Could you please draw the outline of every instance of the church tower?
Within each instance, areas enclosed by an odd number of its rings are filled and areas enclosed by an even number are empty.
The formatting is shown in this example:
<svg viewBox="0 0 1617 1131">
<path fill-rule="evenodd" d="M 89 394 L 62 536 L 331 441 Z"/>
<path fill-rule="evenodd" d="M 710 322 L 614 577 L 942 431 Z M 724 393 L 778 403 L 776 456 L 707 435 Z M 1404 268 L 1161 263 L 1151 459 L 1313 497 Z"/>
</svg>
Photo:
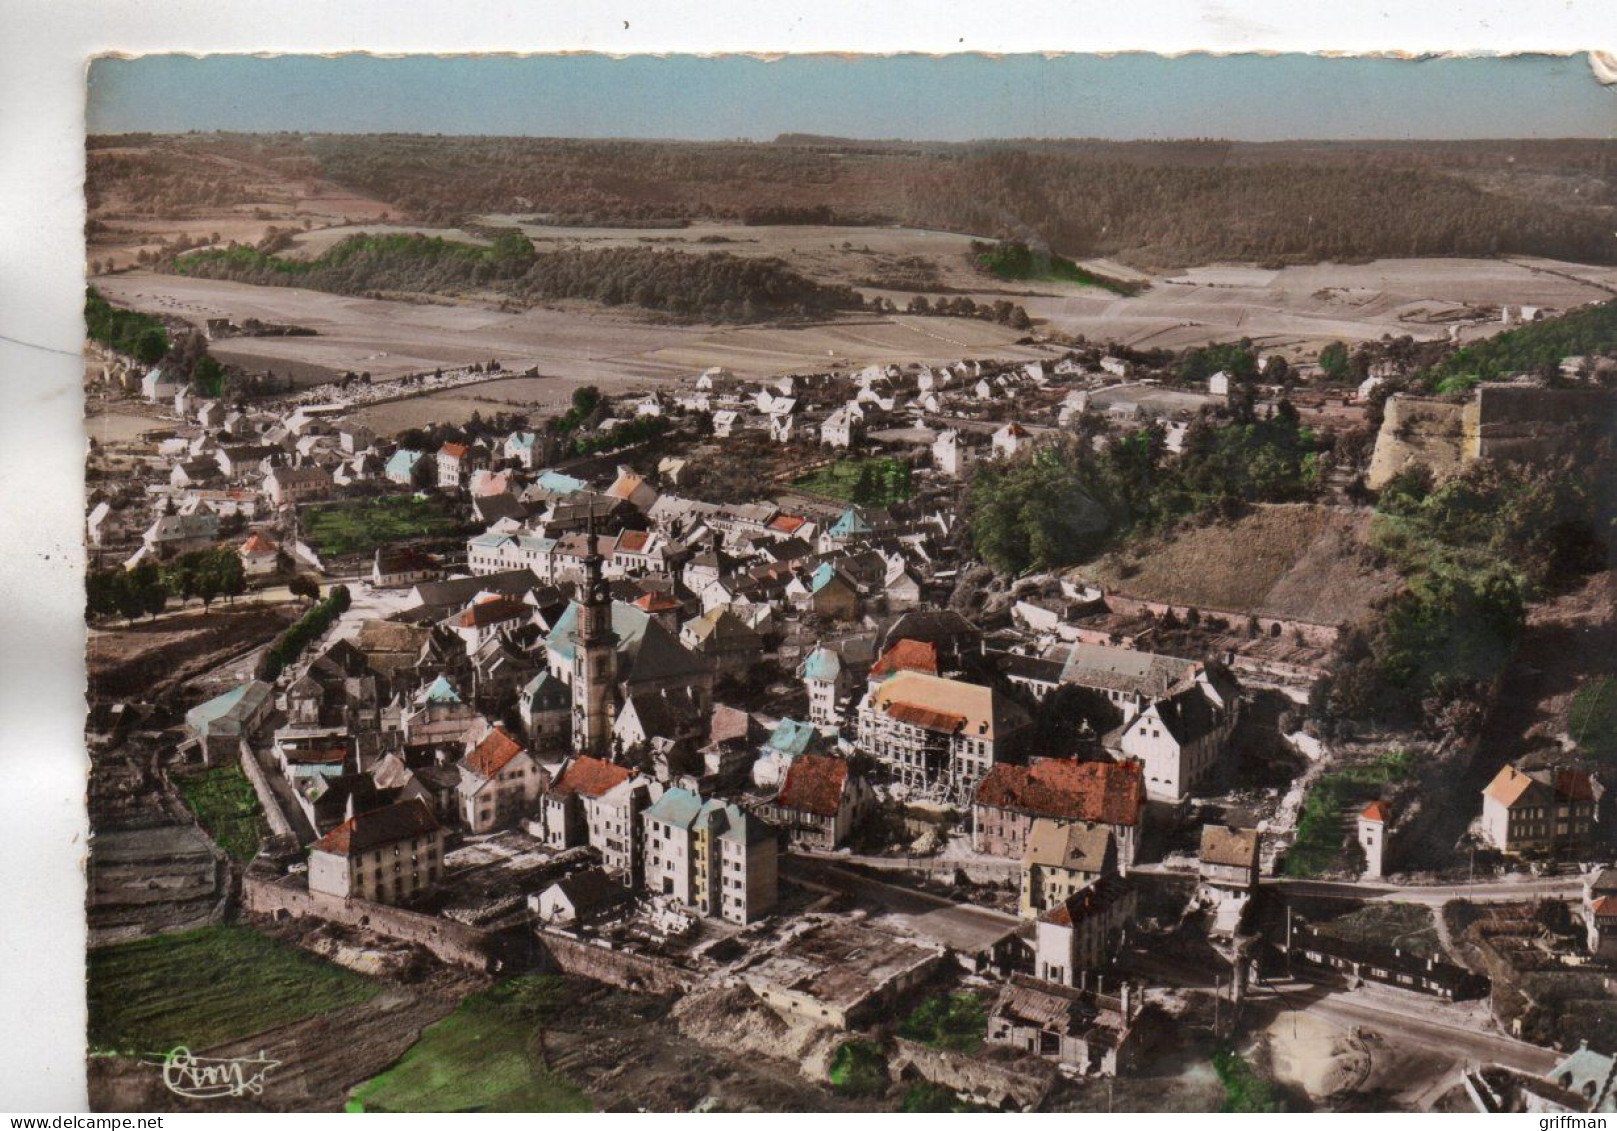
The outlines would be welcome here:
<svg viewBox="0 0 1617 1131">
<path fill-rule="evenodd" d="M 592 514 L 587 526 L 588 547 L 584 561 L 584 578 L 575 602 L 577 614 L 573 667 L 573 744 L 575 751 L 603 758 L 610 756 L 610 739 L 616 708 L 616 639 L 612 627 L 612 598 L 602 572 L 602 563 Z"/>
</svg>

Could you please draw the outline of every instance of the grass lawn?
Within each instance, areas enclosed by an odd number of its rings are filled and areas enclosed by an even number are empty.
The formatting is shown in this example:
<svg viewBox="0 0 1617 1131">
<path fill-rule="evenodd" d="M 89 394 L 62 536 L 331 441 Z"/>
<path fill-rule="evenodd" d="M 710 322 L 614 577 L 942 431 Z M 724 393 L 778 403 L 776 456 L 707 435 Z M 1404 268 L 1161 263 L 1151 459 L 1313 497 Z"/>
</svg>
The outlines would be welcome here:
<svg viewBox="0 0 1617 1131">
<path fill-rule="evenodd" d="M 1273 1113 L 1285 1110 L 1282 1100 L 1272 1081 L 1256 1073 L 1240 1054 L 1225 1049 L 1214 1053 L 1212 1060 L 1214 1070 L 1225 1091 L 1225 1099 L 1221 1109 L 1225 1113 Z"/>
<path fill-rule="evenodd" d="M 881 1046 L 875 1042 L 855 1039 L 846 1042 L 837 1049 L 829 1066 L 828 1075 L 832 1086 L 841 1093 L 852 1096 L 871 1096 L 883 1094 L 888 1088 L 888 1069 L 886 1056 Z"/>
<path fill-rule="evenodd" d="M 1424 905 L 1398 902 L 1376 902 L 1367 904 L 1355 911 L 1315 926 L 1319 933 L 1348 941 L 1396 947 L 1422 958 L 1441 957 L 1441 947 L 1432 910 Z"/>
<path fill-rule="evenodd" d="M 1320 775 L 1309 791 L 1300 813 L 1295 841 L 1285 854 L 1284 875 L 1295 877 L 1308 877 L 1320 874 L 1336 863 L 1345 846 L 1344 819 L 1350 807 L 1364 804 L 1376 797 L 1383 785 L 1404 779 L 1414 768 L 1414 758 L 1407 751 L 1396 751 L 1384 755 L 1372 762 L 1346 767 Z"/>
<path fill-rule="evenodd" d="M 236 765 L 227 765 L 177 779 L 184 800 L 213 839 L 232 858 L 239 861 L 249 860 L 254 856 L 267 829 L 256 794 L 242 769 Z"/>
<path fill-rule="evenodd" d="M 965 1053 L 975 1052 L 981 1045 L 986 1033 L 986 1013 L 981 999 L 969 991 L 929 997 L 906 1017 L 899 1027 L 898 1035 L 936 1048 Z"/>
<path fill-rule="evenodd" d="M 431 496 L 395 495 L 369 499 L 358 499 L 306 507 L 301 515 L 305 539 L 323 558 L 373 553 L 378 547 L 413 538 L 446 536 L 454 532 L 458 524 L 446 503 Z"/>
<path fill-rule="evenodd" d="M 535 1060 L 537 1030 L 543 1022 L 571 999 L 568 982 L 553 975 L 528 975 L 511 979 L 464 1000 L 454 1013 L 431 1026 L 392 1068 L 353 1089 L 349 1111 L 400 1112 L 500 1111 L 577 1112 L 593 1110 L 589 1098 L 562 1074 L 545 1071 Z"/>
<path fill-rule="evenodd" d="M 885 506 L 908 499 L 914 494 L 909 465 L 903 461 L 885 457 L 840 459 L 794 481 L 793 486 L 806 493 L 863 505 Z"/>
<path fill-rule="evenodd" d="M 1606 676 L 1593 679 L 1583 686 L 1574 697 L 1569 714 L 1568 729 L 1580 752 L 1590 757 L 1605 760 L 1617 760 L 1617 677 Z"/>
<path fill-rule="evenodd" d="M 87 957 L 88 1043 L 91 1050 L 157 1056 L 184 1044 L 194 1052 L 368 999 L 381 988 L 367 979 L 245 926 L 221 925 L 90 950 Z"/>
</svg>

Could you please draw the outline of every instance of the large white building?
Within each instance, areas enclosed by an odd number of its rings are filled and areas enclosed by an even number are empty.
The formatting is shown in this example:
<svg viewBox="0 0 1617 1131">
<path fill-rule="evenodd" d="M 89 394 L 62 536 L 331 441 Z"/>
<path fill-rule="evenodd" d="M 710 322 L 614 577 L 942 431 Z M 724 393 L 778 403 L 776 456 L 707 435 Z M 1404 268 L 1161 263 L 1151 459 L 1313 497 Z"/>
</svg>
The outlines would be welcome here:
<svg viewBox="0 0 1617 1131">
<path fill-rule="evenodd" d="M 989 688 L 915 671 L 901 671 L 871 688 L 857 710 L 858 746 L 882 764 L 897 780 L 917 793 L 968 803 L 991 766 L 1003 758 L 1029 720 L 1021 709 Z"/>
<path fill-rule="evenodd" d="M 706 800 L 688 789 L 669 789 L 641 815 L 645 858 L 644 888 L 651 894 L 667 896 L 701 914 L 739 924 L 749 923 L 773 911 L 777 898 L 779 838 L 777 828 L 731 804 L 716 799 Z"/>
<path fill-rule="evenodd" d="M 357 899 L 386 904 L 399 904 L 431 889 L 440 880 L 445 833 L 427 804 L 418 797 L 364 813 L 350 813 L 345 821 L 310 847 L 307 882 L 312 893 L 347 899 Z"/>
</svg>

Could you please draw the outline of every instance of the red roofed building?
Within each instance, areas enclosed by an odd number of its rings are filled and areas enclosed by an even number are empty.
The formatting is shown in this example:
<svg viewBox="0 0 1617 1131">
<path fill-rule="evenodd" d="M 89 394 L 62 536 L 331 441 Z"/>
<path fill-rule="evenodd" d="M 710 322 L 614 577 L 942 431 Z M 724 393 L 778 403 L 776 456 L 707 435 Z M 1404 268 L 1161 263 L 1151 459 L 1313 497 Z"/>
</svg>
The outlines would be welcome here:
<svg viewBox="0 0 1617 1131">
<path fill-rule="evenodd" d="M 544 788 L 545 774 L 526 748 L 501 725 L 496 725 L 460 762 L 461 778 L 458 787 L 457 807 L 461 821 L 470 832 L 479 834 L 510 826 L 526 814 Z"/>
<path fill-rule="evenodd" d="M 1358 841 L 1364 853 L 1366 878 L 1379 879 L 1384 875 L 1386 847 L 1392 815 L 1391 806 L 1379 799 L 1372 801 L 1363 808 L 1357 818 L 1356 825 Z"/>
<path fill-rule="evenodd" d="M 759 810 L 761 816 L 785 829 L 790 843 L 799 848 L 830 851 L 840 845 L 867 814 L 874 801 L 874 795 L 867 782 L 853 771 L 846 760 L 838 757 L 804 753 L 793 759 L 778 795 Z"/>
<path fill-rule="evenodd" d="M 1514 854 L 1548 852 L 1577 851 L 1587 847 L 1595 833 L 1599 801 L 1605 789 L 1594 777 L 1583 771 L 1555 768 L 1523 770 L 1507 763 L 1483 791 L 1482 832 L 1485 839 L 1502 852 Z"/>
<path fill-rule="evenodd" d="M 278 545 L 260 531 L 253 531 L 239 549 L 238 552 L 243 564 L 244 573 L 248 576 L 263 576 L 275 572 L 278 549 Z"/>
<path fill-rule="evenodd" d="M 900 638 L 870 669 L 869 678 L 872 683 L 878 683 L 902 671 L 915 671 L 936 676 L 939 672 L 937 647 L 935 643 Z"/>
<path fill-rule="evenodd" d="M 584 800 L 596 799 L 635 776 L 633 771 L 627 767 L 590 756 L 580 755 L 569 760 L 544 793 L 541 812 L 543 839 L 552 848 L 567 848 L 589 843 Z"/>
<path fill-rule="evenodd" d="M 343 823 L 316 842 L 310 849 L 308 868 L 309 889 L 312 894 L 390 904 L 402 903 L 435 887 L 441 875 L 445 832 L 424 800 L 414 798 L 370 811 L 350 815 Z"/>
<path fill-rule="evenodd" d="M 1001 763 L 991 767 L 977 789 L 973 806 L 973 848 L 980 853 L 1017 859 L 1024 855 L 1035 819 L 1043 818 L 1064 822 L 1104 825 L 1111 830 L 1117 849 L 1119 868 L 1124 872 L 1136 860 L 1146 797 L 1142 771 L 1138 762 L 1079 762 L 1062 759 L 1043 759 L 1028 767 Z"/>
<path fill-rule="evenodd" d="M 450 442 L 443 445 L 437 454 L 438 486 L 443 489 L 458 489 L 469 481 L 472 472 L 486 466 L 486 453 L 481 449 L 464 444 Z"/>
<path fill-rule="evenodd" d="M 496 634 L 512 632 L 530 620 L 533 612 L 532 608 L 521 601 L 510 597 L 492 594 L 483 597 L 443 622 L 464 641 L 468 654 L 473 653 Z"/>
<path fill-rule="evenodd" d="M 1125 927 L 1134 919 L 1137 897 L 1129 882 L 1116 875 L 1103 875 L 1039 916 L 1035 926 L 1035 974 L 1039 979 L 1067 986 L 1080 985 L 1080 972 L 1099 970 L 1109 965 L 1120 944 Z"/>
</svg>

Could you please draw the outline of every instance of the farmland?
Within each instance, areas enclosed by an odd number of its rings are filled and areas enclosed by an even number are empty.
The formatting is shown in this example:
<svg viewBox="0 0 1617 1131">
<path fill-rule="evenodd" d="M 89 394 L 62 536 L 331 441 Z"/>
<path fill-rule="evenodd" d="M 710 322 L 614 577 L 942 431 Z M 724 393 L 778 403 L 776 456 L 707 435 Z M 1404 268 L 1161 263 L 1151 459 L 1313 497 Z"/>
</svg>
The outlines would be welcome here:
<svg viewBox="0 0 1617 1131">
<path fill-rule="evenodd" d="M 244 926 L 216 926 L 92 950 L 88 955 L 89 1045 L 92 1050 L 144 1054 L 161 1053 L 182 1044 L 197 1050 L 368 999 L 379 989 L 367 980 Z"/>
<path fill-rule="evenodd" d="M 564 1076 L 543 1066 L 543 1024 L 570 999 L 572 985 L 553 975 L 534 975 L 515 978 L 466 999 L 454 1013 L 431 1026 L 397 1064 L 354 1090 L 350 1110 L 391 1112 L 492 1110 L 507 1111 L 592 1111 L 590 1099 Z"/>
<path fill-rule="evenodd" d="M 453 533 L 458 524 L 443 502 L 434 498 L 414 495 L 398 495 L 372 499 L 353 500 L 308 507 L 304 513 L 305 532 L 309 542 L 321 556 L 338 557 L 371 553 L 378 548 L 409 539 L 442 537 Z"/>
</svg>

